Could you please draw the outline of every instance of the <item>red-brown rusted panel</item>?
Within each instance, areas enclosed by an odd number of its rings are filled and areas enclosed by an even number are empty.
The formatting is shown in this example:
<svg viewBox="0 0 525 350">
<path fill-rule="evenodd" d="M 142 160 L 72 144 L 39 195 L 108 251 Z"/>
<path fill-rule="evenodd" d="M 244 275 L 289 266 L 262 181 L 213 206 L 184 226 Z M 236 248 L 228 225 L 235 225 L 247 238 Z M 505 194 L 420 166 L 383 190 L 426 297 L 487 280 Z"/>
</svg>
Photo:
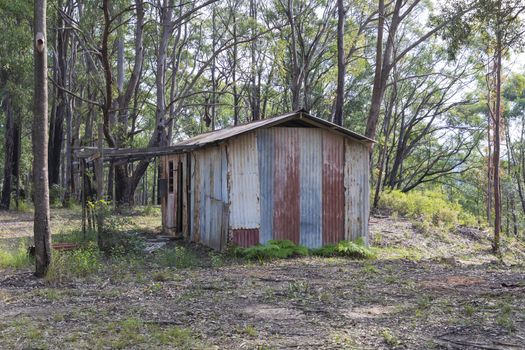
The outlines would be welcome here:
<svg viewBox="0 0 525 350">
<path fill-rule="evenodd" d="M 345 152 L 344 140 L 342 137 L 323 130 L 323 156 L 322 189 L 323 231 L 323 245 L 336 243 L 344 239 L 344 222 L 345 218 L 344 207 L 345 200 L 344 183 L 344 150 Z"/>
<path fill-rule="evenodd" d="M 232 241 L 233 243 L 242 247 L 247 247 L 255 245 L 259 243 L 259 229 L 255 228 L 256 229 L 232 229 Z"/>
<path fill-rule="evenodd" d="M 275 128 L 275 153 L 274 176 L 274 206 L 273 229 L 273 239 L 280 240 L 288 239 L 299 245 L 300 237 L 300 188 L 299 165 L 299 139 L 297 129 L 284 127 L 282 128 Z"/>
</svg>

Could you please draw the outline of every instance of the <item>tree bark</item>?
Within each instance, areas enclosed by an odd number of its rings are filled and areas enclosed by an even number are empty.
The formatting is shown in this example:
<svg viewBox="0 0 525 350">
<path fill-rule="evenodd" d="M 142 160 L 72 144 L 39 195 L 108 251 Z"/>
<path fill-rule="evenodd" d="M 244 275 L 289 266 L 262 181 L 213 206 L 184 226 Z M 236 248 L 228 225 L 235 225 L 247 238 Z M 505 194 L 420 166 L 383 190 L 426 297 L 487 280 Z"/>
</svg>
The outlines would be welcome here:
<svg viewBox="0 0 525 350">
<path fill-rule="evenodd" d="M 502 50 L 502 34 L 500 30 L 497 30 L 497 34 L 496 53 L 497 57 L 496 64 L 496 105 L 494 125 L 494 150 L 493 161 L 494 181 L 493 185 L 494 197 L 494 236 L 493 249 L 494 253 L 499 253 L 500 245 L 501 219 L 501 200 L 500 177 L 499 170 L 500 172 L 500 130 L 502 109 L 501 102 L 501 72 Z"/>
<path fill-rule="evenodd" d="M 338 21 L 337 28 L 337 85 L 335 107 L 334 115 L 333 120 L 335 124 L 342 126 L 343 124 L 344 89 L 345 69 L 344 33 L 344 27 L 345 13 L 343 5 L 343 0 L 337 0 Z"/>
<path fill-rule="evenodd" d="M 48 172 L 47 156 L 48 120 L 47 58 L 46 11 L 46 0 L 35 0 L 34 11 L 34 74 L 35 80 L 33 109 L 33 179 L 35 212 L 34 213 L 34 235 L 36 268 L 35 275 L 39 277 L 45 276 L 51 261 L 51 237 L 49 203 Z"/>
<path fill-rule="evenodd" d="M 0 203 L 0 209 L 9 210 L 13 181 L 13 175 L 15 168 L 15 161 L 17 157 L 15 146 L 16 141 L 15 118 L 14 111 L 9 94 L 8 92 L 4 97 L 2 105 L 6 118 L 5 127 L 4 164 L 4 174 L 1 198 Z"/>
</svg>

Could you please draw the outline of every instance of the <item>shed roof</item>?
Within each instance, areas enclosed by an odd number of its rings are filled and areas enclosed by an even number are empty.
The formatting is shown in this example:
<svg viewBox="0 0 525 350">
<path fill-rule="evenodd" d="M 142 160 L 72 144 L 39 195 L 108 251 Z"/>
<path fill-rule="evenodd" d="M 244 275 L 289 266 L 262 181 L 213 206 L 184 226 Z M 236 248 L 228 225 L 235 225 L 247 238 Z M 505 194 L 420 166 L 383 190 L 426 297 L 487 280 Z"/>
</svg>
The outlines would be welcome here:
<svg viewBox="0 0 525 350">
<path fill-rule="evenodd" d="M 376 142 L 365 136 L 352 131 L 320 118 L 311 115 L 303 110 L 296 111 L 273 117 L 248 123 L 243 125 L 228 127 L 218 130 L 200 134 L 192 138 L 175 143 L 174 146 L 181 147 L 179 146 L 199 147 L 218 142 L 252 131 L 263 128 L 267 128 L 280 125 L 289 126 L 297 126 L 316 127 L 329 130 L 360 142 L 371 143 Z"/>
</svg>

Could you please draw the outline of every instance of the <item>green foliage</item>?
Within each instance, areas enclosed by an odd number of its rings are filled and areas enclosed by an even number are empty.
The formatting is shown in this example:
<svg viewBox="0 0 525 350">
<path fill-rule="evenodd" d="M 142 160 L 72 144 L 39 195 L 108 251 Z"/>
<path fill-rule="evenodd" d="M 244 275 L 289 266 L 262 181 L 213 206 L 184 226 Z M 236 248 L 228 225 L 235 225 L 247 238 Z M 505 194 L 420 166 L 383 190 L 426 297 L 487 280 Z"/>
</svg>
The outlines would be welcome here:
<svg viewBox="0 0 525 350">
<path fill-rule="evenodd" d="M 53 205 L 57 205 L 61 204 L 65 193 L 65 188 L 57 184 L 52 184 L 49 189 L 50 204 Z"/>
<path fill-rule="evenodd" d="M 183 268 L 188 268 L 200 266 L 200 262 L 198 257 L 193 251 L 186 248 L 182 246 L 177 246 L 174 248 L 166 248 L 159 251 L 156 256 L 156 260 L 161 266 Z"/>
<path fill-rule="evenodd" d="M 321 256 L 326 257 L 345 257 L 357 259 L 373 259 L 377 256 L 370 248 L 366 247 L 362 239 L 359 239 L 354 242 L 352 241 L 342 241 L 336 244 L 327 245 L 317 249 L 311 251 L 313 255 Z"/>
<path fill-rule="evenodd" d="M 448 229 L 450 229 L 458 225 L 475 225 L 477 221 L 474 216 L 464 211 L 460 204 L 448 201 L 443 194 L 436 191 L 413 191 L 406 193 L 396 190 L 392 191 L 382 193 L 379 205 L 379 208 L 393 213 L 397 213 L 412 220 L 424 221 L 433 225 Z"/>
<path fill-rule="evenodd" d="M 0 268 L 20 268 L 27 267 L 33 264 L 34 260 L 28 253 L 28 241 L 22 241 L 16 250 L 10 250 L 4 247 L 0 247 Z"/>
<path fill-rule="evenodd" d="M 52 261 L 47 274 L 46 279 L 53 282 L 60 282 L 75 278 L 85 277 L 99 271 L 102 267 L 102 256 L 97 246 L 94 242 L 90 242 L 85 246 L 79 249 L 70 251 L 53 251 Z"/>
<path fill-rule="evenodd" d="M 234 256 L 241 257 L 250 260 L 256 260 L 263 261 L 261 260 L 283 259 L 300 256 L 305 256 L 309 254 L 309 252 L 307 248 L 301 245 L 295 245 L 291 240 L 271 240 L 264 244 L 259 244 L 255 246 L 246 248 L 238 247 L 234 248 Z"/>
</svg>

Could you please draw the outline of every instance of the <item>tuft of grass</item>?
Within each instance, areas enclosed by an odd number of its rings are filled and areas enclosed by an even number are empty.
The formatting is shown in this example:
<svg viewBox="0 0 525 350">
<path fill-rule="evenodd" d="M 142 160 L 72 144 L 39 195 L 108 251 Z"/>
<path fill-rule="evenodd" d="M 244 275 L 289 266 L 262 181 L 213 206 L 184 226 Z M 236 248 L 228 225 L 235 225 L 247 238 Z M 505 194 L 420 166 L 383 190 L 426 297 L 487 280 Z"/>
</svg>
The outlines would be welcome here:
<svg viewBox="0 0 525 350">
<path fill-rule="evenodd" d="M 499 326 L 505 329 L 509 332 L 512 332 L 516 330 L 515 325 L 513 321 L 513 307 L 509 304 L 503 301 L 500 305 L 500 311 L 497 317 L 496 316 L 496 321 Z"/>
<path fill-rule="evenodd" d="M 264 244 L 259 244 L 252 247 L 245 248 L 241 247 L 235 247 L 232 253 L 236 256 L 250 260 L 258 260 L 260 261 L 278 259 L 283 259 L 300 256 L 307 256 L 309 253 L 308 249 L 304 246 L 295 244 L 289 240 L 271 240 Z"/>
<path fill-rule="evenodd" d="M 327 245 L 318 249 L 311 250 L 313 255 L 327 257 L 347 257 L 357 259 L 372 259 L 376 258 L 376 255 L 370 248 L 366 247 L 362 239 L 359 239 L 355 241 L 342 241 L 336 244 Z"/>
<path fill-rule="evenodd" d="M 156 256 L 156 260 L 159 265 L 168 267 L 187 268 L 196 267 L 200 266 L 200 262 L 198 257 L 193 251 L 186 248 L 182 246 L 177 246 L 174 248 L 168 248 L 160 250 L 159 251 Z"/>
<path fill-rule="evenodd" d="M 392 347 L 399 346 L 401 343 L 395 335 L 393 335 L 389 329 L 383 329 L 380 334 L 386 344 Z"/>
<path fill-rule="evenodd" d="M 14 268 L 16 269 L 21 268 L 28 267 L 33 264 L 34 260 L 35 259 L 28 254 L 28 245 L 27 241 L 22 241 L 16 249 L 17 250 L 8 250 L 4 248 L 0 249 L 0 268 Z"/>
<path fill-rule="evenodd" d="M 256 328 L 254 326 L 250 325 L 246 325 L 242 331 L 242 333 L 247 335 L 251 337 L 257 337 L 258 333 Z"/>
<path fill-rule="evenodd" d="M 102 257 L 98 248 L 94 242 L 90 242 L 85 246 L 79 249 L 71 251 L 54 251 L 52 261 L 47 273 L 46 278 L 48 281 L 55 282 L 60 282 L 74 278 L 85 277 L 99 271 L 102 267 Z"/>
</svg>

